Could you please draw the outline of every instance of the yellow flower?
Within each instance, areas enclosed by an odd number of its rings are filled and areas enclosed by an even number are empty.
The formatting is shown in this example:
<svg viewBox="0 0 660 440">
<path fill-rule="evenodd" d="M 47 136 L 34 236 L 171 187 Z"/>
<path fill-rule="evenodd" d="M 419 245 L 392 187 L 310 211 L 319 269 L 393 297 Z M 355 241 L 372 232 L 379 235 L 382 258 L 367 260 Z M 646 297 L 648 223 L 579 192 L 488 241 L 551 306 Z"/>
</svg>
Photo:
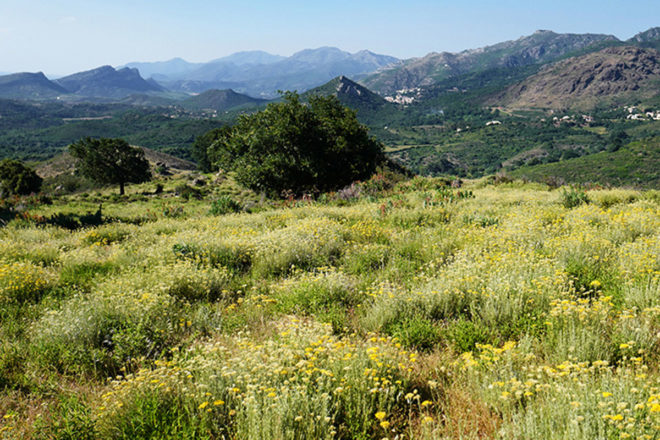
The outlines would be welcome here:
<svg viewBox="0 0 660 440">
<path fill-rule="evenodd" d="M 386 421 L 382 421 L 381 423 L 380 421 L 380 426 L 385 429 L 386 429 L 390 426 L 390 422 Z"/>
<path fill-rule="evenodd" d="M 217 400 L 213 402 L 214 406 L 220 406 L 224 404 L 225 402 L 222 400 Z"/>
<path fill-rule="evenodd" d="M 602 396 L 605 398 L 612 396 L 612 393 L 610 392 L 602 392 Z"/>
<path fill-rule="evenodd" d="M 385 419 L 386 413 L 381 411 L 376 413 L 375 412 L 375 417 L 379 420 Z"/>
<path fill-rule="evenodd" d="M 208 407 L 209 402 L 206 401 L 202 403 L 198 406 L 198 409 L 204 409 L 207 405 Z"/>
<path fill-rule="evenodd" d="M 422 408 L 427 406 L 432 405 L 432 402 L 428 400 L 426 400 L 421 403 Z"/>
</svg>

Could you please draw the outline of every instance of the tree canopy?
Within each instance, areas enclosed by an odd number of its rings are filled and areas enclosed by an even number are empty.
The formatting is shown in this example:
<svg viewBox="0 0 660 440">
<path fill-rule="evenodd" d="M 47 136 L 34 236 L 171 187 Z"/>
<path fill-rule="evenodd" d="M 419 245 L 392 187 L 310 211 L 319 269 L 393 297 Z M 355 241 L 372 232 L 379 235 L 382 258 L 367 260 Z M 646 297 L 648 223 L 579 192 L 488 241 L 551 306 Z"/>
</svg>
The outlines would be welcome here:
<svg viewBox="0 0 660 440">
<path fill-rule="evenodd" d="M 199 169 L 204 172 L 210 172 L 215 169 L 208 156 L 208 149 L 213 143 L 219 139 L 223 139 L 227 137 L 231 131 L 230 126 L 224 126 L 222 127 L 213 129 L 196 138 L 193 144 L 191 153 L 193 158 L 197 163 Z"/>
<path fill-rule="evenodd" d="M 249 115 L 242 115 L 231 129 L 217 134 L 218 138 L 208 149 L 208 158 L 212 164 L 223 169 L 237 171 L 237 181 L 247 187 L 273 195 L 279 195 L 284 191 L 292 191 L 299 194 L 305 192 L 334 190 L 349 184 L 353 181 L 370 177 L 384 158 L 381 144 L 369 136 L 367 128 L 358 122 L 355 112 L 341 104 L 335 96 L 312 96 L 307 104 L 303 103 L 297 93 L 287 92 L 281 102 L 268 105 L 265 110 Z"/>
<path fill-rule="evenodd" d="M 42 178 L 36 174 L 36 172 L 19 161 L 9 159 L 5 159 L 0 162 L 0 196 L 15 195 L 26 195 L 39 192 L 42 184 Z"/>
<path fill-rule="evenodd" d="M 150 167 L 142 149 L 130 146 L 124 139 L 110 139 L 106 138 L 96 139 L 88 137 L 70 145 L 69 150 L 70 154 L 77 159 L 76 169 L 83 175 L 99 183 L 106 184 L 119 184 L 121 196 L 125 192 L 124 187 L 126 183 L 141 183 L 151 179 Z"/>
</svg>

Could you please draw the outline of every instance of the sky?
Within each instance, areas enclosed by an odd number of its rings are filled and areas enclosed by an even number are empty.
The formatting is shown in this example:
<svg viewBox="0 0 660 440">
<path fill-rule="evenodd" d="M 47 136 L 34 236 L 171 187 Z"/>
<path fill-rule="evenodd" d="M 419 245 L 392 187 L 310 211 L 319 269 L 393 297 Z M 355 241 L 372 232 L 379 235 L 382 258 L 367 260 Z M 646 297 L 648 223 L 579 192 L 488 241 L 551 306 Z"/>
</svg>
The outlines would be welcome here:
<svg viewBox="0 0 660 440">
<path fill-rule="evenodd" d="M 106 65 L 117 66 L 135 61 L 161 61 L 179 57 L 191 62 L 204 62 L 243 50 L 264 50 L 271 53 L 287 56 L 306 48 L 333 46 L 351 52 L 364 49 L 401 58 L 422 56 L 430 52 L 457 51 L 484 46 L 528 35 L 539 29 L 576 33 L 606 33 L 626 40 L 638 32 L 660 25 L 660 1 L 558 0 L 540 2 L 533 0 L 464 1 L 424 0 L 393 1 L 389 0 L 336 0 L 332 1 L 292 0 L 0 0 L 0 72 L 41 71 L 54 77 Z"/>
</svg>

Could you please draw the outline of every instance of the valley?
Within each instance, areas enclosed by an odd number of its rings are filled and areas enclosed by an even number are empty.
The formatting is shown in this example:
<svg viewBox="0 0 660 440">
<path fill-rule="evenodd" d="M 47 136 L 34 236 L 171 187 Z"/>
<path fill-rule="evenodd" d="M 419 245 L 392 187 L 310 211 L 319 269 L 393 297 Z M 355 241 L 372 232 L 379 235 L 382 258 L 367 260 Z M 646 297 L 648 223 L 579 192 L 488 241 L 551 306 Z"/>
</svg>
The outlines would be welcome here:
<svg viewBox="0 0 660 440">
<path fill-rule="evenodd" d="M 118 69 L 107 66 L 51 81 L 42 74 L 14 74 L 0 78 L 0 144 L 2 156 L 37 161 L 51 157 L 82 136 L 125 137 L 132 143 L 190 159 L 193 140 L 213 128 L 233 123 L 241 114 L 254 112 L 273 101 L 274 89 L 249 90 L 231 82 L 243 75 L 246 83 L 266 85 L 278 71 L 280 85 L 292 89 L 298 88 L 304 98 L 316 94 L 337 96 L 342 103 L 357 111 L 358 117 L 387 148 L 388 154 L 415 172 L 430 175 L 450 174 L 465 177 L 477 177 L 498 172 L 510 173 L 524 167 L 534 179 L 540 175 L 533 167 L 606 151 L 618 135 L 627 143 L 658 135 L 660 100 L 660 54 L 653 48 L 658 34 L 652 29 L 625 41 L 601 34 L 559 34 L 544 30 L 516 40 L 456 54 L 436 53 L 418 59 L 400 60 L 363 51 L 353 54 L 330 48 L 302 51 L 287 59 L 262 52 L 245 52 L 206 63 L 191 64 L 179 59 L 158 63 L 130 63 Z M 229 88 L 218 90 L 209 78 L 222 78 Z M 194 88 L 169 87 L 175 82 L 199 85 Z M 332 73 L 344 73 L 330 80 Z M 145 70 L 146 81 L 138 69 Z M 602 177 L 601 185 L 611 181 Z M 307 83 L 295 82 L 304 77 Z"/>
<path fill-rule="evenodd" d="M 403 59 L 356 48 L 354 52 L 324 46 L 281 56 L 256 49 L 203 62 L 190 62 L 181 58 L 98 67 L 55 78 L 38 71 L 0 74 L 0 440 L 389 440 L 604 440 L 660 439 L 660 26 L 622 40 L 608 33 L 560 33 L 544 30 L 484 47 Z M 174 9 L 190 27 L 176 28 L 176 45 L 195 31 L 209 42 L 208 32 L 231 27 L 239 5 L 162 2 L 143 11 L 140 44 L 156 39 L 163 20 L 174 35 Z M 358 18 L 361 30 L 376 11 L 348 16 L 353 9 L 331 3 L 312 20 L 285 26 L 287 35 L 313 27 L 313 38 Z M 273 5 L 249 6 L 244 32 L 231 32 L 232 45 L 256 32 L 258 15 Z M 59 32 L 80 38 L 83 10 L 100 2 L 87 2 L 78 17 L 53 18 Z M 277 40 L 278 23 L 271 8 L 265 38 Z M 115 3 L 102 9 L 120 23 L 128 14 Z M 386 27 L 394 43 L 405 23 L 397 17 L 397 28 Z M 121 41 L 120 25 L 112 21 L 112 38 Z M 0 37 L 11 41 L 13 29 L 1 26 Z M 429 14 L 434 29 L 443 22 Z"/>
</svg>

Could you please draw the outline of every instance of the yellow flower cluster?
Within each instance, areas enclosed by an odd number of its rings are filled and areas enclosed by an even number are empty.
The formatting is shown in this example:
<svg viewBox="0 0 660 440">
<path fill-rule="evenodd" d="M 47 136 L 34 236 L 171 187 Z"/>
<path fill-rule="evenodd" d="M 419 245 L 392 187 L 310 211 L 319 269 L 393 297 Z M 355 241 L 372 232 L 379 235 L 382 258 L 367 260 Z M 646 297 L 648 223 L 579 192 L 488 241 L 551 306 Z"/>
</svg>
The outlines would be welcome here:
<svg viewBox="0 0 660 440">
<path fill-rule="evenodd" d="M 21 303 L 32 300 L 37 300 L 41 295 L 53 282 L 55 277 L 47 270 L 34 264 L 27 262 L 14 262 L 0 265 L 0 304 L 5 303 Z"/>
</svg>

